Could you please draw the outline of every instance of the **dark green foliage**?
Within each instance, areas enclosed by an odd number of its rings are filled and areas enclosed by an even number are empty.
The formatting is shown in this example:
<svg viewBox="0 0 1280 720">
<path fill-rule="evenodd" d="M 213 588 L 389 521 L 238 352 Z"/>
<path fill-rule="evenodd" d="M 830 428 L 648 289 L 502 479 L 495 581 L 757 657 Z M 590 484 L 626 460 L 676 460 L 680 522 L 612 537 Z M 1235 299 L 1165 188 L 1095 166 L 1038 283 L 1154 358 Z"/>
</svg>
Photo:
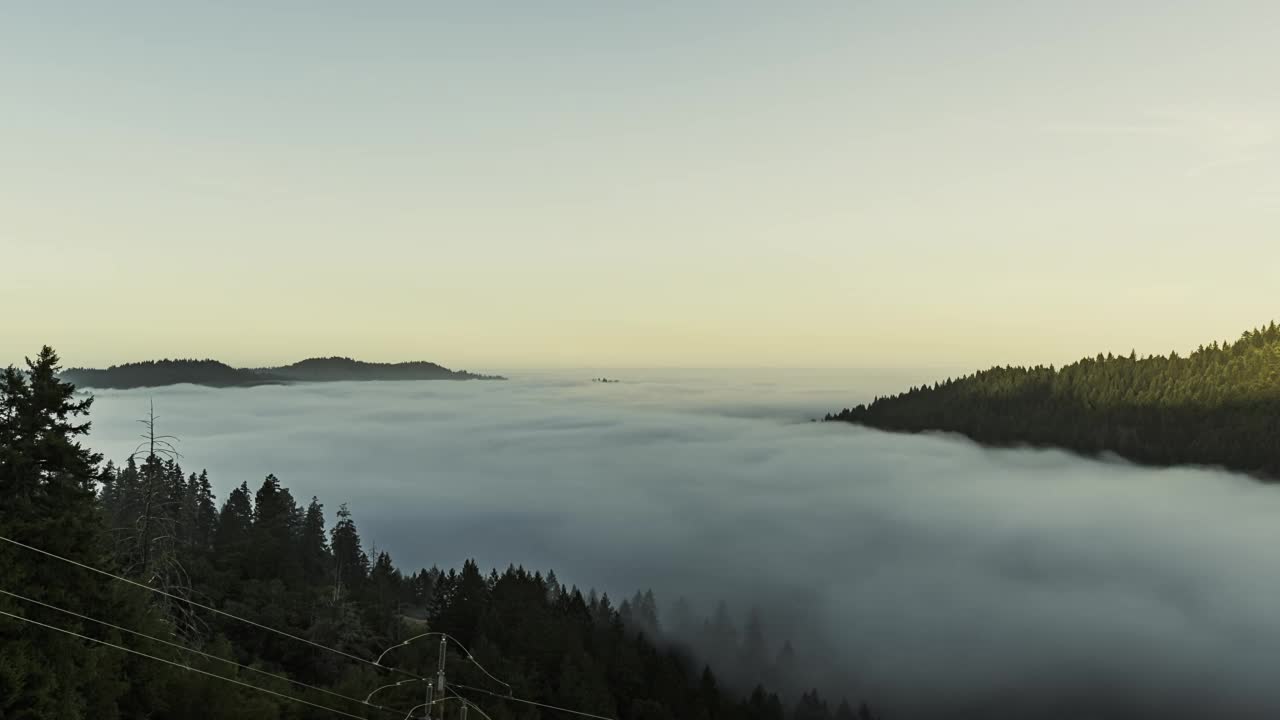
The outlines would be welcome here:
<svg viewBox="0 0 1280 720">
<path fill-rule="evenodd" d="M 287 585 L 296 585 L 302 582 L 301 526 L 303 521 L 302 512 L 293 499 L 289 490 L 281 487 L 278 479 L 273 475 L 268 475 L 255 495 L 251 539 L 253 552 L 249 559 L 251 576 L 260 579 L 276 579 Z"/>
<path fill-rule="evenodd" d="M 26 373 L 9 366 L 0 377 L 0 534 L 87 564 L 101 565 L 106 557 L 102 517 L 94 503 L 99 456 L 84 448 L 77 440 L 88 432 L 89 424 L 81 419 L 88 411 L 92 400 L 74 398 L 73 387 L 57 379 L 58 357 L 46 346 L 35 360 L 28 360 Z M 87 645 L 67 635 L 33 632 L 15 620 L 0 617 L 0 718 L 65 719 L 117 716 L 121 704 L 128 705 L 129 686 L 119 679 L 128 663 L 117 653 Z M 42 600 L 84 614 L 110 608 L 127 617 L 136 617 L 138 606 L 130 608 L 101 577 L 49 560 L 22 554 L 28 552 L 7 544 L 0 548 L 0 588 L 25 594 L 38 590 Z M 46 622 L 53 620 L 46 611 L 0 596 L 0 610 Z M 81 623 L 59 622 L 75 631 L 84 630 Z"/>
<path fill-rule="evenodd" d="M 377 363 L 361 361 L 343 357 L 306 359 L 287 366 L 261 369 L 253 371 L 268 377 L 297 381 L 370 381 L 374 380 L 503 379 L 499 376 L 474 374 L 466 371 L 454 371 L 434 363 L 422 361 L 395 363 Z"/>
<path fill-rule="evenodd" d="M 299 543 L 300 562 L 305 576 L 312 579 L 327 579 L 332 565 L 332 561 L 325 530 L 325 519 L 323 513 L 323 505 L 313 496 L 303 519 Z"/>
<path fill-rule="evenodd" d="M 72 368 L 62 373 L 62 378 L 68 382 L 85 387 L 126 389 L 188 383 L 219 387 L 247 386 L 277 383 L 281 380 L 242 369 L 238 369 L 214 360 L 167 359 L 163 360 L 138 362 L 112 366 L 106 369 Z"/>
<path fill-rule="evenodd" d="M 1058 369 L 1051 367 L 997 367 L 933 385 L 919 387 L 826 417 L 888 430 L 914 432 L 933 430 L 957 432 L 986 444 L 1056 446 L 1091 455 L 1109 451 L 1139 463 L 1159 465 L 1188 464 L 1216 465 L 1273 479 L 1280 476 L 1280 328 L 1274 322 L 1266 327 L 1244 333 L 1237 342 L 1203 346 L 1185 358 L 1176 354 L 1149 357 L 1097 355 Z"/>
<path fill-rule="evenodd" d="M 106 369 L 72 368 L 61 373 L 61 379 L 82 387 L 125 389 L 189 383 L 214 387 L 239 387 L 296 382 L 399 380 L 469 380 L 473 379 L 502 380 L 501 376 L 470 373 L 464 370 L 454 371 L 431 362 L 373 363 L 338 357 L 307 359 L 291 365 L 276 368 L 240 369 L 215 360 L 169 359 L 129 363 L 112 366 Z"/>
<path fill-rule="evenodd" d="M 247 575 L 249 557 L 252 553 L 252 531 L 254 519 L 254 513 L 247 483 L 243 483 L 238 487 L 232 490 L 219 513 L 214 535 L 213 548 L 218 567 L 224 570 L 229 576 L 237 578 Z"/>
<path fill-rule="evenodd" d="M 348 593 L 361 591 L 368 576 L 369 566 L 368 558 L 363 549 L 359 534 L 347 505 L 343 503 L 337 514 L 338 519 L 331 533 L 331 549 L 334 559 L 334 600 L 338 600 Z"/>
</svg>

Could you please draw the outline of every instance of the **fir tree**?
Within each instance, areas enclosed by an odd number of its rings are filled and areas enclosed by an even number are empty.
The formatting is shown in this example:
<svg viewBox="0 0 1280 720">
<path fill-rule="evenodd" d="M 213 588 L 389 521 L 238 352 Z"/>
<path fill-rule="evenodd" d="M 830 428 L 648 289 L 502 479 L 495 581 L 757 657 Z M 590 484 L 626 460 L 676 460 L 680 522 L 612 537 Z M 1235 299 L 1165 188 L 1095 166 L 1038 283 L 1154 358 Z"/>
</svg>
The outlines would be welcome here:
<svg viewBox="0 0 1280 720">
<path fill-rule="evenodd" d="M 91 566 L 103 565 L 103 529 L 96 505 L 96 483 L 100 456 L 83 447 L 78 440 L 89 432 L 89 422 L 81 419 L 89 410 L 93 398 L 75 398 L 73 386 L 58 380 L 59 360 L 53 350 L 45 346 L 35 360 L 28 359 L 25 373 L 11 366 L 0 375 L 0 498 L 4 502 L 0 518 L 0 535 Z M 126 688 L 106 681 L 117 673 L 122 657 L 67 636 L 0 617 L 0 717 L 73 720 L 111 711 Z M 6 588 L 34 595 L 43 601 L 84 614 L 96 614 L 117 604 L 106 579 L 91 573 L 69 572 L 65 565 L 6 543 L 0 550 L 0 575 Z M 29 617 L 37 608 L 0 597 L 0 611 Z M 82 624 L 66 622 L 59 624 L 81 632 Z"/>
</svg>

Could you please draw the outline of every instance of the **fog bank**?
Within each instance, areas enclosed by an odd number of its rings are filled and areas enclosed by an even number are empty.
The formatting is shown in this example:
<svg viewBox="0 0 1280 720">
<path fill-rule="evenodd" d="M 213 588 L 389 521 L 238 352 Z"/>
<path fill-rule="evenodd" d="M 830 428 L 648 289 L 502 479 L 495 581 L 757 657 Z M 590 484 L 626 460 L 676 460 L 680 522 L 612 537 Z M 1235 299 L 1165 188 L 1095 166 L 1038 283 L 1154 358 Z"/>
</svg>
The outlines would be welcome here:
<svg viewBox="0 0 1280 720">
<path fill-rule="evenodd" d="M 803 677 L 878 705 L 891 717 L 1275 717 L 1280 705 L 1270 661 L 1280 656 L 1280 562 L 1270 550 L 1280 544 L 1280 489 L 1209 469 L 1160 470 L 1085 460 L 1054 451 L 987 450 L 957 438 L 902 436 L 808 419 L 937 373 L 588 371 L 509 376 L 510 382 L 341 383 L 215 390 L 190 386 L 96 393 L 91 444 L 118 462 L 132 451 L 149 398 L 154 398 L 161 432 L 180 436 L 186 470 L 208 469 L 221 501 L 232 486 L 275 473 L 301 502 L 317 494 L 331 513 L 348 501 L 366 542 L 389 551 L 400 567 L 455 566 L 472 556 L 483 566 L 554 568 L 562 580 L 620 595 L 651 586 L 664 606 L 685 594 L 705 613 L 721 597 L 739 614 L 759 605 L 770 642 L 794 641 Z M 602 373 L 625 381 L 616 385 L 588 382 Z"/>
</svg>

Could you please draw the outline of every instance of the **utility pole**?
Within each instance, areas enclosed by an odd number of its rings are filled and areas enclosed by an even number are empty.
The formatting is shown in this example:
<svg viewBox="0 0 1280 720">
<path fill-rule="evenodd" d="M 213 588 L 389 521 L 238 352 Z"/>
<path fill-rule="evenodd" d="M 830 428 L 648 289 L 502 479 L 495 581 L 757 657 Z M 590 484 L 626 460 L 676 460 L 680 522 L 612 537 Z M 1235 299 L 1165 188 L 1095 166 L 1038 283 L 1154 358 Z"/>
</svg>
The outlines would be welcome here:
<svg viewBox="0 0 1280 720">
<path fill-rule="evenodd" d="M 442 701 L 446 696 L 445 665 L 447 647 L 446 638 L 442 636 L 440 643 L 438 666 L 437 684 Z M 439 715 L 439 720 L 445 720 L 445 703 L 441 703 Z"/>
</svg>

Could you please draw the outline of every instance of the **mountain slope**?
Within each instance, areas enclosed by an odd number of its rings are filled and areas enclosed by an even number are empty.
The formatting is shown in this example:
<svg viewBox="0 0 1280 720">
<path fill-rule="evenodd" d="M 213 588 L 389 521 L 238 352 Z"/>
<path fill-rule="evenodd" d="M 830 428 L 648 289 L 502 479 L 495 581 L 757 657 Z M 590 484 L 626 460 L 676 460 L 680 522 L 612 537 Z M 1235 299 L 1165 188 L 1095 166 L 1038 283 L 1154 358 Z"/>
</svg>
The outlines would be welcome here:
<svg viewBox="0 0 1280 720">
<path fill-rule="evenodd" d="M 932 430 L 958 432 L 984 444 L 1054 446 L 1092 455 L 1108 451 L 1137 462 L 1156 465 L 1191 464 L 1216 465 L 1269 478 L 1280 478 L 1280 329 L 1274 324 L 1244 333 L 1237 342 L 1203 346 L 1188 356 L 1096 356 L 1062 367 L 996 367 L 964 377 L 919 387 L 826 416 L 828 421 L 844 421 L 892 431 L 918 432 Z"/>
</svg>

